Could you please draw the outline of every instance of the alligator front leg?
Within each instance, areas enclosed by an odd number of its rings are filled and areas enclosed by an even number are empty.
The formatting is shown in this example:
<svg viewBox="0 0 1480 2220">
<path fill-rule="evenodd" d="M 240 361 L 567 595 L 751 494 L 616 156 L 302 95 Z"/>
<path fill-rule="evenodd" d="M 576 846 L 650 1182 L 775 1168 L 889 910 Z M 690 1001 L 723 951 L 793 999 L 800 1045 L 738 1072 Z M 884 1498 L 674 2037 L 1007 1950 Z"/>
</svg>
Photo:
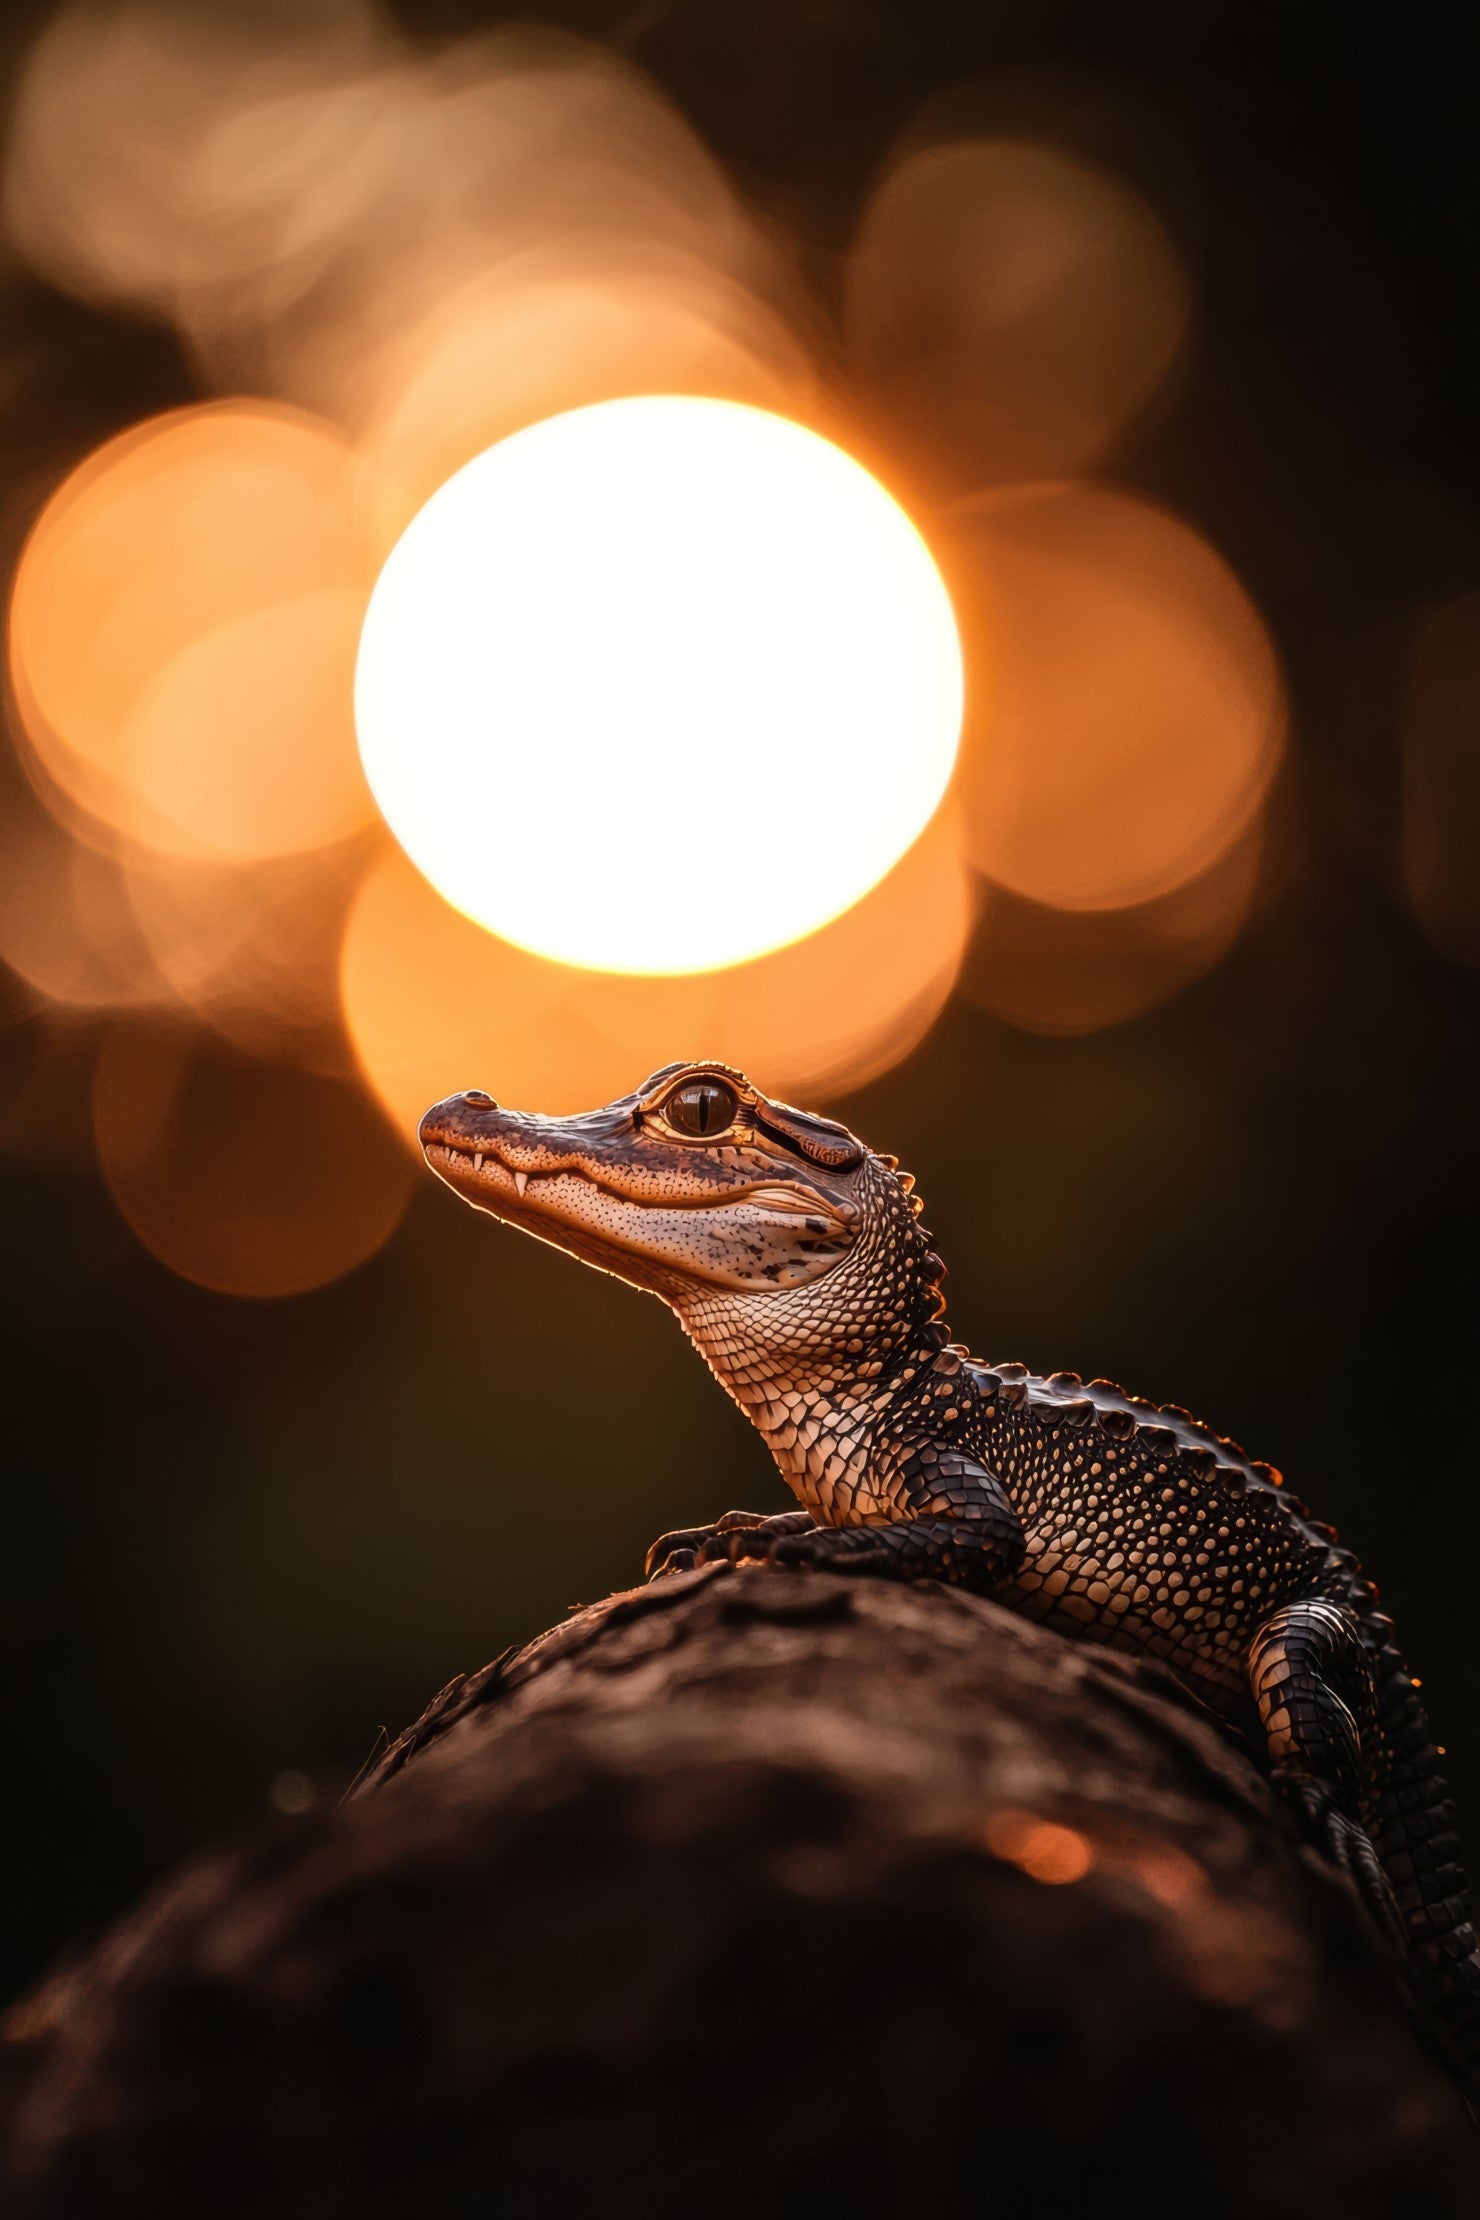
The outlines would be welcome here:
<svg viewBox="0 0 1480 2220">
<path fill-rule="evenodd" d="M 1274 1783 L 1333 1862 L 1349 1877 L 1377 1929 L 1402 1952 L 1407 1938 L 1392 1890 L 1363 1820 L 1363 1745 L 1376 1737 L 1375 1697 L 1370 1665 L 1354 1619 L 1325 1599 L 1310 1598 L 1282 1607 L 1258 1628 L 1250 1648 L 1247 1675 L 1266 1736 Z"/>
<path fill-rule="evenodd" d="M 747 1527 L 711 1537 L 696 1553 L 697 1562 L 760 1560 L 776 1565 L 907 1580 L 930 1578 L 985 1591 L 1007 1576 L 1020 1558 L 995 1519 L 937 1516 L 876 1525 L 809 1526 L 806 1530 L 780 1534 Z"/>
<path fill-rule="evenodd" d="M 734 1509 L 709 1526 L 669 1531 L 657 1539 L 645 1554 L 645 1575 L 648 1580 L 691 1569 L 712 1543 L 718 1543 L 742 1530 L 754 1533 L 797 1535 L 811 1529 L 815 1523 L 809 1512 L 796 1511 L 767 1515 Z M 704 1556 L 705 1563 L 728 1553 L 721 1547 Z"/>
<path fill-rule="evenodd" d="M 694 1544 L 691 1537 L 664 1537 L 680 1544 L 663 1569 L 720 1561 L 761 1560 L 775 1564 L 902 1579 L 933 1578 L 985 1591 L 1017 1570 L 1026 1548 L 1022 1526 L 999 1478 L 968 1453 L 929 1437 L 912 1436 L 876 1443 L 868 1474 L 870 1495 L 898 1507 L 895 1520 L 819 1525 L 803 1514 L 785 1514 L 765 1521 L 734 1513 Z"/>
</svg>

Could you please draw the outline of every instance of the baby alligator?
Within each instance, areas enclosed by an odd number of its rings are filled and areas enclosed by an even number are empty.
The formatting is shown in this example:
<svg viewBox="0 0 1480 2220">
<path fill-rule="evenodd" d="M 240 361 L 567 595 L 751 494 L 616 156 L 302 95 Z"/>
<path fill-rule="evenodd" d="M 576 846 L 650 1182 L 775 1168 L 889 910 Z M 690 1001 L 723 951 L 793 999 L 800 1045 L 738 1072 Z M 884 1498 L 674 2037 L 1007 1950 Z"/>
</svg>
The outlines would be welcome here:
<svg viewBox="0 0 1480 2220">
<path fill-rule="evenodd" d="M 1359 1564 L 1272 1471 L 1174 1406 L 1156 1407 L 1106 1381 L 977 1361 L 947 1334 L 942 1276 L 910 1177 L 839 1124 L 767 1098 L 734 1068 L 711 1062 L 669 1065 L 609 1107 L 563 1119 L 509 1112 L 476 1090 L 435 1105 L 419 1129 L 429 1164 L 466 1201 L 656 1295 L 670 1306 L 720 1382 L 760 1432 L 802 1509 L 770 1517 L 731 1511 L 712 1527 L 665 1534 L 648 1555 L 653 1576 L 724 1558 L 963 1583 L 1069 1635 L 1164 1658 L 1209 1705 L 1261 1726 L 1274 1778 L 1401 1954 L 1414 1996 L 1439 2027 L 1473 2087 L 1480 2082 L 1480 1967 L 1448 1800 L 1415 1686 Z"/>
</svg>

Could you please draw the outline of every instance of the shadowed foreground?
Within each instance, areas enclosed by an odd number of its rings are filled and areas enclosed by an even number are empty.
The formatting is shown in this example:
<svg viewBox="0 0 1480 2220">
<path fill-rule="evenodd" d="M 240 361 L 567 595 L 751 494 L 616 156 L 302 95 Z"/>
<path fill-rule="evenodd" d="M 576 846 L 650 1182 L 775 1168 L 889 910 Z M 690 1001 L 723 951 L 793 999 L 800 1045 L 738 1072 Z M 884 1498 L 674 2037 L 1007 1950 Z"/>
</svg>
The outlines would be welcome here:
<svg viewBox="0 0 1480 2220">
<path fill-rule="evenodd" d="M 276 1827 L 186 1870 L 93 1952 L 17 2008 L 4 2052 L 8 2130 L 0 2197 L 7 2220 L 191 2214 L 301 2220 L 561 2215 L 588 2200 L 654 2215 L 1083 2213 L 1444 2216 L 1479 2211 L 1480 2143 L 1367 1940 L 1346 1889 L 1306 1850 L 1241 1751 L 1156 1668 L 1096 1655 L 956 1591 L 722 1566 L 610 1600 L 444 1693 L 344 1808 Z"/>
</svg>

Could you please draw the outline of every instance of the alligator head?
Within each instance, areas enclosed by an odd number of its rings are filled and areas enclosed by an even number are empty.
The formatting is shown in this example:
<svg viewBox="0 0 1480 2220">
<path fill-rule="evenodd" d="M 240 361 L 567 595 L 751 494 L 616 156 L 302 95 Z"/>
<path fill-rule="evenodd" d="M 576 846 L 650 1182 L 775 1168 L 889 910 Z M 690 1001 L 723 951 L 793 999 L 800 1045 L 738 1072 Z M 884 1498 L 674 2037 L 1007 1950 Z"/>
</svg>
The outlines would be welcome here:
<svg viewBox="0 0 1480 2220">
<path fill-rule="evenodd" d="M 551 1118 L 505 1109 L 477 1090 L 438 1102 L 422 1119 L 419 1135 L 431 1169 L 467 1202 L 659 1297 L 672 1307 L 724 1386 L 764 1430 L 766 1413 L 796 1389 L 828 1394 L 843 1384 L 875 1397 L 881 1374 L 907 1366 L 911 1352 L 923 1351 L 922 1364 L 946 1341 L 939 1284 L 943 1268 L 919 1222 L 912 1180 L 840 1124 L 768 1098 L 732 1066 L 705 1061 L 667 1065 L 631 1094 L 588 1114 Z"/>
</svg>

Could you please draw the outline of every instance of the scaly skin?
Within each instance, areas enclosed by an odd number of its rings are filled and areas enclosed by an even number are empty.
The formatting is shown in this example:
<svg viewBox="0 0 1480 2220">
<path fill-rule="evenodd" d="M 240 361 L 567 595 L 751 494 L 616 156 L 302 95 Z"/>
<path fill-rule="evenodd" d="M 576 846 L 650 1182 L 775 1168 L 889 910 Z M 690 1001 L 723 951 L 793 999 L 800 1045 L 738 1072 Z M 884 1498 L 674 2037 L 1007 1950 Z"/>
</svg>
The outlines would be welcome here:
<svg viewBox="0 0 1480 2220">
<path fill-rule="evenodd" d="M 1175 1406 L 1159 1408 L 1103 1381 L 980 1363 L 948 1338 L 937 1257 L 907 1176 L 839 1125 L 769 1100 L 729 1066 L 666 1066 L 632 1095 L 579 1118 L 543 1118 L 503 1110 L 477 1091 L 435 1105 L 420 1126 L 428 1163 L 465 1200 L 661 1297 L 762 1436 L 803 1510 L 768 1519 L 735 1511 L 710 1528 L 664 1536 L 648 1556 L 654 1576 L 723 1557 L 963 1582 L 1069 1635 L 1164 1658 L 1209 1705 L 1262 1727 L 1275 1781 L 1356 1886 L 1372 1918 L 1400 1951 L 1411 1987 L 1446 2039 L 1472 2089 L 1480 2085 L 1480 1963 L 1445 1790 L 1415 1687 L 1358 1562 L 1264 1466 Z"/>
</svg>

